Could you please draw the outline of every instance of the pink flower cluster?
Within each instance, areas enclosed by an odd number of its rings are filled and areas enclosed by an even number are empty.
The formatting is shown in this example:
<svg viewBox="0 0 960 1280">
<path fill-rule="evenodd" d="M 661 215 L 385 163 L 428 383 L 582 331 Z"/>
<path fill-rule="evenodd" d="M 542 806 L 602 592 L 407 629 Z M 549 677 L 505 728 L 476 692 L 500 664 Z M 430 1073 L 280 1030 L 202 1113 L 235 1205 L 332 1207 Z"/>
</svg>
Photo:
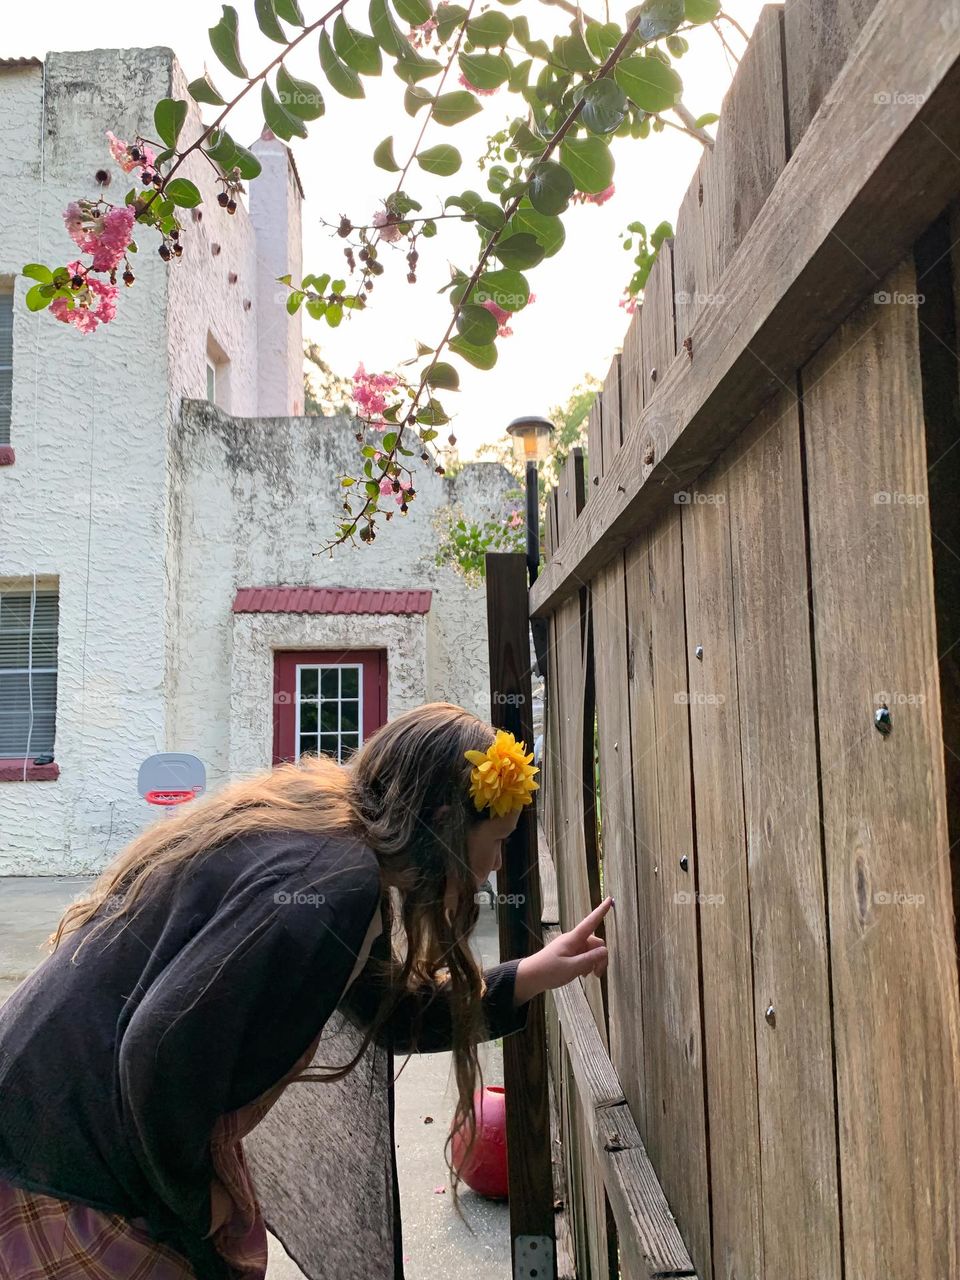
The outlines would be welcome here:
<svg viewBox="0 0 960 1280">
<path fill-rule="evenodd" d="M 373 225 L 379 229 L 380 239 L 386 242 L 393 242 L 399 240 L 402 234 L 397 225 L 390 220 L 392 215 L 388 211 L 382 210 L 375 213 L 372 218 Z"/>
<path fill-rule="evenodd" d="M 155 163 L 155 154 L 151 147 L 145 144 L 137 144 L 141 159 L 135 159 L 131 154 L 131 146 L 108 130 L 106 136 L 111 154 L 115 161 L 124 172 L 129 173 L 136 169 L 152 171 Z"/>
<path fill-rule="evenodd" d="M 497 93 L 499 87 L 491 89 L 486 89 L 480 88 L 469 81 L 465 74 L 461 73 L 459 77 L 459 83 L 467 89 L 480 96 L 490 96 Z"/>
<path fill-rule="evenodd" d="M 358 366 L 352 378 L 352 397 L 360 411 L 359 415 L 368 420 L 371 425 L 385 431 L 389 424 L 382 419 L 387 403 L 386 394 L 394 390 L 400 381 L 397 376 L 390 374 L 372 374 L 366 372 L 362 361 Z"/>
<path fill-rule="evenodd" d="M 115 318 L 119 288 L 87 275 L 82 285 L 72 295 L 73 307 L 69 306 L 67 299 L 60 297 L 54 299 L 49 308 L 52 314 L 60 321 L 74 325 L 81 333 L 92 333 L 100 323 L 107 323 Z M 68 264 L 67 270 L 74 276 L 80 274 L 83 268 L 79 260 Z"/>
<path fill-rule="evenodd" d="M 86 200 L 69 203 L 63 215 L 64 221 L 71 238 L 80 250 L 93 255 L 92 270 L 107 272 L 115 270 L 123 259 L 130 241 L 135 218 L 133 206 L 118 206 L 101 213 L 98 206 Z"/>
<path fill-rule="evenodd" d="M 437 20 L 431 17 L 423 23 L 412 27 L 407 34 L 408 41 L 415 48 L 421 48 L 429 44 L 430 38 L 437 27 Z"/>
<path fill-rule="evenodd" d="M 492 313 L 498 324 L 497 334 L 501 337 L 512 336 L 513 332 L 512 327 L 508 324 L 512 313 L 503 309 L 492 300 L 487 300 L 479 304 Z M 530 293 L 527 300 L 528 305 L 536 301 L 536 294 Z"/>
<path fill-rule="evenodd" d="M 615 184 L 612 184 L 599 193 L 591 194 L 580 192 L 575 192 L 571 199 L 571 203 L 579 203 L 583 204 L 590 203 L 598 206 L 602 205 L 614 195 L 615 191 Z"/>
<path fill-rule="evenodd" d="M 398 492 L 394 493 L 393 486 L 393 479 L 385 476 L 380 483 L 380 493 L 384 496 L 394 495 L 397 505 L 401 505 L 405 501 L 406 491 L 413 487 L 409 480 L 398 478 L 397 482 L 400 487 Z"/>
<path fill-rule="evenodd" d="M 524 522 L 524 517 L 520 510 L 516 509 L 510 515 L 508 523 L 510 527 L 515 529 L 520 527 Z"/>
<path fill-rule="evenodd" d="M 619 306 L 623 308 L 627 314 L 632 316 L 636 310 L 638 303 L 637 295 L 626 295 L 619 300 Z"/>
</svg>

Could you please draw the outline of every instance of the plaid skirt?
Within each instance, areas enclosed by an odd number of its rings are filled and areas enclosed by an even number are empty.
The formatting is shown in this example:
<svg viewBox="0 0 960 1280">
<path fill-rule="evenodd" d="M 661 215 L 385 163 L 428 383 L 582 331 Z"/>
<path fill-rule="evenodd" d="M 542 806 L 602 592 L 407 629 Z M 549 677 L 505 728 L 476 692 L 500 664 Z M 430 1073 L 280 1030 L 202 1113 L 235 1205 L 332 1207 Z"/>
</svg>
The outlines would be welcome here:
<svg viewBox="0 0 960 1280">
<path fill-rule="evenodd" d="M 151 1238 L 144 1221 L 102 1211 L 72 1201 L 23 1190 L 0 1177 L 0 1280 L 195 1280 L 195 1272 L 184 1256 Z M 232 1205 L 231 1214 L 212 1236 L 218 1252 L 228 1261 L 234 1280 L 264 1280 L 267 1261 L 266 1232 L 240 1141 L 265 1112 L 270 1102 L 265 1101 L 219 1119 L 210 1143 L 216 1177 L 229 1194 Z"/>
</svg>

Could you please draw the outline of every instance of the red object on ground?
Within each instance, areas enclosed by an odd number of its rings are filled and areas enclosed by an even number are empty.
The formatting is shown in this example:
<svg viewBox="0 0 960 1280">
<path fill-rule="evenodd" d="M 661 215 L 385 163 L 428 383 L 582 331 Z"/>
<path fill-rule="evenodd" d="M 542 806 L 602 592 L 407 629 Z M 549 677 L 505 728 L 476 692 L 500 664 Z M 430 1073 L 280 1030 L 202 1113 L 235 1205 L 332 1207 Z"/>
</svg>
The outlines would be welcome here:
<svg viewBox="0 0 960 1280">
<path fill-rule="evenodd" d="M 483 1091 L 478 1090 L 474 1097 L 474 1113 L 477 1118 L 477 1138 L 469 1158 L 464 1159 L 468 1135 L 461 1130 L 454 1134 L 451 1153 L 453 1166 L 470 1188 L 481 1195 L 491 1198 L 503 1199 L 508 1197 L 508 1176 L 505 1103 L 503 1086 L 487 1086 Z"/>
<path fill-rule="evenodd" d="M 197 794 L 196 790 L 191 790 L 148 791 L 144 798 L 148 804 L 163 806 L 172 806 L 192 800 Z"/>
</svg>

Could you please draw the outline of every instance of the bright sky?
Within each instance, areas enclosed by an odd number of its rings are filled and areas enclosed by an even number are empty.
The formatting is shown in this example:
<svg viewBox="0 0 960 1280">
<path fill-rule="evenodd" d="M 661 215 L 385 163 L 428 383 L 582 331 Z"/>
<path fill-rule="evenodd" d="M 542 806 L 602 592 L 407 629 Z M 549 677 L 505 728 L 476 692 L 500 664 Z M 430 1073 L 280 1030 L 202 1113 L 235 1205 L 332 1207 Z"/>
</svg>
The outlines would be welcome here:
<svg viewBox="0 0 960 1280">
<path fill-rule="evenodd" d="M 614 139 L 615 195 L 604 206 L 574 206 L 563 216 L 568 238 L 560 252 L 526 274 L 537 301 L 513 319 L 513 336 L 498 340 L 499 360 L 493 371 L 479 372 L 459 361 L 461 392 L 443 394 L 465 459 L 482 443 L 502 438 L 506 424 L 521 413 L 543 414 L 566 398 L 587 372 L 603 378 L 629 324 L 618 301 L 634 267 L 617 234 L 631 221 L 641 219 L 651 231 L 663 218 L 673 222 L 700 155 L 700 143 L 670 128 L 644 140 Z M 306 272 L 343 274 L 343 241 L 321 224 L 346 214 L 355 222 L 369 222 L 396 179 L 372 164 L 373 149 L 384 136 L 392 134 L 398 163 L 405 164 L 424 117 L 410 118 L 402 108 L 403 83 L 386 63 L 380 80 L 363 79 L 368 96 L 361 102 L 340 97 L 326 84 L 312 38 L 291 57 L 290 70 L 322 86 L 327 114 L 310 126 L 310 137 L 292 142 L 304 188 L 304 268 Z M 478 240 L 473 226 L 441 221 L 437 237 L 421 241 L 417 285 L 406 283 L 405 241 L 397 253 L 388 244 L 380 256 L 386 266 L 363 313 L 354 313 L 336 330 L 305 317 L 305 335 L 319 341 L 332 368 L 348 377 L 362 359 L 368 372 L 388 369 L 415 354 L 415 338 L 433 347 L 443 335 L 451 315 L 448 296 L 436 292 L 449 278 L 450 262 L 468 271 L 475 265 Z M 212 0 L 171 0 L 159 5 L 124 5 L 120 23 L 109 6 L 78 6 L 74 0 L 46 0 L 42 5 L 11 6 L 5 15 L 3 56 L 44 55 L 49 50 L 172 45 L 191 80 L 208 64 L 214 81 L 225 95 L 239 87 L 211 52 L 206 31 L 219 17 L 220 5 Z M 521 112 L 522 100 L 504 89 L 483 100 L 486 111 L 454 129 L 430 124 L 423 146 L 452 142 L 462 153 L 464 165 L 452 178 L 434 178 L 413 166 L 404 188 L 424 205 L 423 214 L 441 211 L 444 197 L 471 186 L 493 200 L 474 161 L 486 150 L 485 140 Z M 708 26 L 691 34 L 689 52 L 675 64 L 684 81 L 684 102 L 695 115 L 718 109 L 736 65 Z M 257 31 L 252 0 L 234 0 L 240 15 L 241 50 L 251 74 L 270 61 L 278 49 Z M 527 14 L 533 36 L 547 39 L 568 29 L 569 17 L 554 7 L 524 0 L 503 10 L 512 16 Z M 231 131 L 241 141 L 250 141 L 263 125 L 256 102 L 239 107 Z M 725 8 L 749 34 L 757 19 L 763 0 L 729 0 Z M 355 25 L 369 31 L 366 0 L 355 0 L 346 12 Z M 98 122 L 124 137 L 136 127 L 133 109 L 127 118 Z M 621 22 L 628 2 L 609 0 L 609 18 Z M 738 56 L 744 41 L 724 22 L 725 37 Z M 317 0 L 300 0 L 308 22 L 319 13 Z M 603 0 L 590 0 L 586 12 L 604 20 Z M 457 87 L 453 71 L 445 87 Z"/>
</svg>

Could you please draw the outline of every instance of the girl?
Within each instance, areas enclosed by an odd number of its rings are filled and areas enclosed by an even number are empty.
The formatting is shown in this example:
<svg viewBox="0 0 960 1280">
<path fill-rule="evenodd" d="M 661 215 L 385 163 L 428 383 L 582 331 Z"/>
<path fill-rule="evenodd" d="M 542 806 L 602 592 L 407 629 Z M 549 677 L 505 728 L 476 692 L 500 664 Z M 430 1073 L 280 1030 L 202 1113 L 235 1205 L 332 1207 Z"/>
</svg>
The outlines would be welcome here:
<svg viewBox="0 0 960 1280">
<path fill-rule="evenodd" d="M 54 950 L 0 1010 L 0 1280 L 104 1280 L 263 1280 L 268 1222 L 313 1280 L 389 1280 L 403 1275 L 393 1134 L 392 1052 L 452 1050 L 458 1093 L 454 1123 L 472 1129 L 478 1043 L 522 1029 L 531 997 L 606 966 L 607 951 L 595 931 L 611 899 L 541 951 L 479 971 L 468 942 L 478 915 L 476 888 L 501 863 L 503 847 L 537 785 L 525 746 L 452 704 L 434 703 L 399 716 L 372 736 L 344 767 L 325 757 L 308 757 L 220 790 L 138 836 L 96 882 L 89 897 L 68 907 L 52 939 Z M 322 1040 L 353 1058 L 304 1075 Z M 319 1093 L 293 1079 L 324 1080 Z"/>
</svg>

